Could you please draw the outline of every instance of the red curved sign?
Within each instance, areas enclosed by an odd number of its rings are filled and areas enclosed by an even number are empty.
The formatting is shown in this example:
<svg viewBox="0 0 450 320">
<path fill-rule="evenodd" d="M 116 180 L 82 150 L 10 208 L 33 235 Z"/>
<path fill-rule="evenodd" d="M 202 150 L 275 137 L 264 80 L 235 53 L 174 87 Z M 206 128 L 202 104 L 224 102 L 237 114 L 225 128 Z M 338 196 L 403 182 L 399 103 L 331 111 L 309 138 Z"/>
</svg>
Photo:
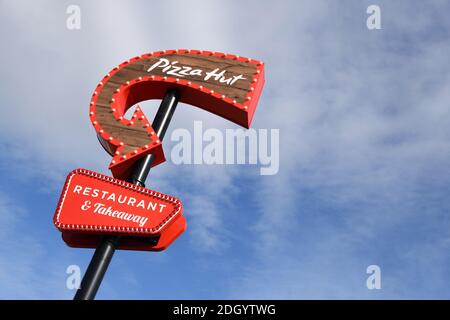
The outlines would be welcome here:
<svg viewBox="0 0 450 320">
<path fill-rule="evenodd" d="M 165 161 L 161 144 L 145 115 L 138 107 L 130 120 L 123 116 L 130 107 L 144 100 L 162 99 L 169 88 L 176 88 L 180 94 L 180 101 L 201 108 L 247 128 L 250 126 L 264 83 L 264 64 L 258 60 L 217 52 L 181 49 L 161 51 L 145 54 L 123 62 L 108 73 L 96 87 L 90 105 L 90 118 L 98 134 L 101 143 L 113 157 L 110 167 L 115 177 L 125 179 L 129 173 L 129 169 L 136 160 L 149 153 L 154 153 L 156 157 L 153 166 Z"/>
</svg>

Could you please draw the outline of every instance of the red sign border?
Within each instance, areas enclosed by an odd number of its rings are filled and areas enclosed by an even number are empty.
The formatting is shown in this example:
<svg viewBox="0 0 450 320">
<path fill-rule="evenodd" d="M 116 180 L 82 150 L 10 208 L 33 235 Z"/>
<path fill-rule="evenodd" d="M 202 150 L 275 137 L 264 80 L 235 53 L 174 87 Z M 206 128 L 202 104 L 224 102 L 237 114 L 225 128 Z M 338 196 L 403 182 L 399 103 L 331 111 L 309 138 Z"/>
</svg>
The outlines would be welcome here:
<svg viewBox="0 0 450 320">
<path fill-rule="evenodd" d="M 54 217 L 54 225 L 61 231 L 76 231 L 88 233 L 108 232 L 112 233 L 146 235 L 156 235 L 178 216 L 182 214 L 182 204 L 180 200 L 174 197 L 167 195 L 142 187 L 102 174 L 85 169 L 80 168 L 72 171 L 67 177 Z M 95 178 L 99 180 L 116 184 L 129 190 L 136 191 L 146 195 L 150 195 L 164 201 L 174 204 L 175 210 L 155 228 L 131 227 L 115 227 L 99 225 L 66 224 L 60 223 L 60 215 L 72 178 L 75 174 L 79 174 Z"/>
</svg>

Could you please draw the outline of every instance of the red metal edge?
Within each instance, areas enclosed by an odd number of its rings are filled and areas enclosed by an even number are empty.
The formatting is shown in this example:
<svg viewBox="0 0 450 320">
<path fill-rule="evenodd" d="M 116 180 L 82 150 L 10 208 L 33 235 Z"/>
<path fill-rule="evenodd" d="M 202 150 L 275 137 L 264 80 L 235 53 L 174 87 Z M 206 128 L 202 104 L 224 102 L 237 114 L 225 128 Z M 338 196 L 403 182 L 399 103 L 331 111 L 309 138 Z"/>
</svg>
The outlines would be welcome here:
<svg viewBox="0 0 450 320">
<path fill-rule="evenodd" d="M 157 235 L 176 217 L 182 215 L 182 204 L 180 200 L 174 197 L 170 196 L 142 187 L 111 177 L 85 169 L 79 168 L 70 172 L 66 179 L 54 216 L 53 220 L 55 227 L 62 232 L 67 231 L 86 233 L 94 232 L 99 234 L 99 232 L 120 235 L 129 235 L 134 234 L 142 236 L 152 236 Z M 156 229 L 129 227 L 121 227 L 115 230 L 105 226 L 67 225 L 61 224 L 59 218 L 70 183 L 74 175 L 80 174 L 121 186 L 129 190 L 136 191 L 146 195 L 150 195 L 159 198 L 159 200 L 167 201 L 172 203 L 176 209 L 173 213 L 168 216 Z"/>
<path fill-rule="evenodd" d="M 246 97 L 250 98 L 248 106 L 249 112 L 247 113 L 248 117 L 248 124 L 246 128 L 250 128 L 251 123 L 253 119 L 259 100 L 261 96 L 265 81 L 264 64 L 260 63 L 262 64 L 257 65 L 257 75 L 252 80 L 253 85 L 250 89 L 249 95 Z"/>
<path fill-rule="evenodd" d="M 156 251 L 163 251 L 175 241 L 186 229 L 186 221 L 184 215 L 179 215 L 172 221 L 162 233 L 161 235 L 153 237 L 133 237 L 129 236 L 121 238 L 117 249 L 124 250 Z M 102 234 L 93 234 L 69 231 L 62 231 L 62 238 L 67 245 L 73 248 L 96 248 L 104 235 Z M 147 239 L 154 239 L 155 243 L 145 240 Z"/>
</svg>

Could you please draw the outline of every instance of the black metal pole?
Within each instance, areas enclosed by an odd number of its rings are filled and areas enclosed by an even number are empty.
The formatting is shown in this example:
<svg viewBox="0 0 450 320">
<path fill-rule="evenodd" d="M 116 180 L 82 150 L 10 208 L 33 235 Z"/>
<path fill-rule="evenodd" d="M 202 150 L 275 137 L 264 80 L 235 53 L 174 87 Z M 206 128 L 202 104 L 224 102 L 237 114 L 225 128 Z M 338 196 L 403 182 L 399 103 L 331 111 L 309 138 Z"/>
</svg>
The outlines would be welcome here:
<svg viewBox="0 0 450 320">
<path fill-rule="evenodd" d="M 74 296 L 74 300 L 93 300 L 96 294 L 115 251 L 120 241 L 120 236 L 104 236 L 96 249 L 84 276 L 79 288 Z M 155 116 L 152 126 L 160 140 L 162 141 L 171 120 L 179 99 L 179 95 L 176 89 L 169 89 L 166 93 Z M 145 181 L 150 171 L 151 165 L 154 160 L 154 155 L 151 154 L 139 160 L 135 165 L 128 181 L 134 184 L 145 187 Z"/>
</svg>

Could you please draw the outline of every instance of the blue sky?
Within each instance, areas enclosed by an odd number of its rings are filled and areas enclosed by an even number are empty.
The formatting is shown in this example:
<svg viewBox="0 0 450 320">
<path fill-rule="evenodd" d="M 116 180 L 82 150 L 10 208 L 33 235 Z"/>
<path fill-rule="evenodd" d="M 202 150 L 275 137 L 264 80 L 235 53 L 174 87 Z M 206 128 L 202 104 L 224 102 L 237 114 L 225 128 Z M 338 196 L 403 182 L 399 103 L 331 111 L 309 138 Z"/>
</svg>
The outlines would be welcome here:
<svg viewBox="0 0 450 320">
<path fill-rule="evenodd" d="M 252 124 L 253 128 L 280 129 L 280 172 L 274 176 L 261 176 L 255 166 L 160 165 L 151 172 L 147 187 L 182 198 L 189 229 L 165 253 L 117 251 L 98 294 L 97 299 L 211 299 L 246 298 L 289 299 L 330 298 L 335 299 L 450 298 L 450 196 L 450 75 L 450 23 L 447 17 L 450 7 L 447 1 L 283 1 L 189 1 L 0 1 L 0 20 L 2 75 L 2 114 L 0 122 L 0 298 L 71 299 L 74 293 L 66 288 L 66 266 L 77 263 L 84 271 L 94 250 L 67 248 L 51 221 L 66 174 L 77 166 L 106 173 L 110 159 L 97 142 L 87 115 L 90 95 L 99 79 L 115 65 L 138 54 L 163 49 L 186 48 L 222 51 L 263 60 L 266 65 L 266 85 Z M 167 136 L 176 128 L 192 128 L 194 120 L 202 120 L 204 126 L 224 130 L 235 125 L 198 109 L 182 105 L 177 110 Z M 69 31 L 66 27 L 66 7 L 72 3 L 81 6 L 81 30 Z M 382 29 L 371 31 L 366 28 L 366 8 L 372 3 L 381 7 Z M 373 264 L 381 266 L 382 290 L 366 289 L 366 267 Z M 158 103 L 144 105 L 150 119 Z M 163 146 L 169 150 L 172 142 L 167 138 Z"/>
</svg>

